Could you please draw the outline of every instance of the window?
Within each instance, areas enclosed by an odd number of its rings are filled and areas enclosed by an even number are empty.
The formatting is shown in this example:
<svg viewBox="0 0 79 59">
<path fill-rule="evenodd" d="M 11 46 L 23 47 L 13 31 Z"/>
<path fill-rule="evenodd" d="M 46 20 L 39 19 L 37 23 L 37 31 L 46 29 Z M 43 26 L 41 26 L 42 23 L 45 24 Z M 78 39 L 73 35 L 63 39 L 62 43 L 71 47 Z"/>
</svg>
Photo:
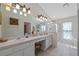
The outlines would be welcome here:
<svg viewBox="0 0 79 59">
<path fill-rule="evenodd" d="M 63 23 L 63 38 L 66 39 L 67 39 L 71 40 L 72 38 L 72 22 L 65 22 L 67 23 Z"/>
<path fill-rule="evenodd" d="M 45 32 L 46 30 L 46 25 L 41 25 L 41 32 Z"/>
<path fill-rule="evenodd" d="M 55 26 L 56 24 L 56 33 L 58 31 L 58 27 L 56 23 Z"/>
</svg>

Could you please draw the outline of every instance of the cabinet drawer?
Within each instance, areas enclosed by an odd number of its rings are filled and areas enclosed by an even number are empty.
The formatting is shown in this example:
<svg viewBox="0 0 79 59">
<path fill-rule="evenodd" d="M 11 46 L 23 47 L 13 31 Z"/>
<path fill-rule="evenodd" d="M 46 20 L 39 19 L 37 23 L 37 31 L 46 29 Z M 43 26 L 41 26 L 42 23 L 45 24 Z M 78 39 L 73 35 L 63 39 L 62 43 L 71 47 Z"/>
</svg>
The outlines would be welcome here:
<svg viewBox="0 0 79 59">
<path fill-rule="evenodd" d="M 20 50 L 24 49 L 25 48 L 25 44 L 19 44 L 15 46 L 13 46 L 13 50 L 14 52 Z"/>
<path fill-rule="evenodd" d="M 29 43 L 28 47 L 27 44 L 25 49 L 24 47 L 24 56 L 34 56 L 35 54 L 35 48 L 33 43 Z"/>
<path fill-rule="evenodd" d="M 13 52 L 13 48 L 11 47 L 7 48 L 6 48 L 2 50 L 0 50 L 0 56 L 7 56 L 7 55 L 12 53 Z"/>
<path fill-rule="evenodd" d="M 40 42 L 39 41 L 45 40 L 45 38 L 40 38 L 42 39 L 36 39 L 35 43 L 36 42 Z"/>
<path fill-rule="evenodd" d="M 21 51 L 17 51 L 7 56 L 23 56 L 23 50 L 19 50 Z"/>
<path fill-rule="evenodd" d="M 25 43 L 18 44 L 10 47 L 7 47 L 0 50 L 0 56 L 19 55 L 19 54 L 22 55 L 23 54 L 23 52 L 20 52 L 20 51 L 23 51 L 24 49 L 27 50 L 29 52 L 30 51 L 32 52 L 32 50 L 30 50 L 31 47 L 34 48 L 34 43 L 32 41 L 31 42 L 25 42 Z M 17 51 L 19 51 L 18 53 Z M 28 53 L 27 55 L 29 55 Z M 28 48 L 28 49 L 27 48 Z M 34 50 L 34 49 L 33 50 Z M 17 52 L 17 53 L 16 52 Z M 27 53 L 27 52 L 26 52 Z"/>
<path fill-rule="evenodd" d="M 14 51 L 13 49 L 14 52 L 19 50 L 23 50 L 24 48 L 28 48 L 29 47 L 31 43 L 27 42 L 25 43 L 19 44 L 13 47 Z"/>
</svg>

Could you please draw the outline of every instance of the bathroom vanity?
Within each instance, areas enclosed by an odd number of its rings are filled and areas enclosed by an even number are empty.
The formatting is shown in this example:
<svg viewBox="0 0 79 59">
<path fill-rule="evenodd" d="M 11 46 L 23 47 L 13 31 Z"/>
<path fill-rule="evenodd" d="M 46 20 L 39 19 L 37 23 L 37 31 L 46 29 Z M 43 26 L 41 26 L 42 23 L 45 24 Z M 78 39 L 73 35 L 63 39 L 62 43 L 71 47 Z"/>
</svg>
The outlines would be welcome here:
<svg viewBox="0 0 79 59">
<path fill-rule="evenodd" d="M 35 43 L 40 41 L 44 41 L 43 46 L 43 50 L 45 50 L 52 45 L 51 39 L 50 35 L 51 37 L 51 34 L 47 35 L 44 35 L 32 37 L 27 38 L 23 38 L 10 40 L 6 42 L 2 43 L 0 43 L 0 56 L 35 56 Z"/>
</svg>

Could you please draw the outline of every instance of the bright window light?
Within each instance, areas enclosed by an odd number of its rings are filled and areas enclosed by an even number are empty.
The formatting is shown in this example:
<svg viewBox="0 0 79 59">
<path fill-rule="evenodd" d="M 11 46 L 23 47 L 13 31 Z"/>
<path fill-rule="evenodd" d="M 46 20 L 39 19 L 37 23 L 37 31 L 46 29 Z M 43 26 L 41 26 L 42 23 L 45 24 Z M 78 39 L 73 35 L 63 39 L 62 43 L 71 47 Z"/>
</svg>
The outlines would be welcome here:
<svg viewBox="0 0 79 59">
<path fill-rule="evenodd" d="M 63 23 L 63 38 L 66 39 L 71 40 L 72 38 L 72 22 L 65 22 L 67 23 Z"/>
</svg>

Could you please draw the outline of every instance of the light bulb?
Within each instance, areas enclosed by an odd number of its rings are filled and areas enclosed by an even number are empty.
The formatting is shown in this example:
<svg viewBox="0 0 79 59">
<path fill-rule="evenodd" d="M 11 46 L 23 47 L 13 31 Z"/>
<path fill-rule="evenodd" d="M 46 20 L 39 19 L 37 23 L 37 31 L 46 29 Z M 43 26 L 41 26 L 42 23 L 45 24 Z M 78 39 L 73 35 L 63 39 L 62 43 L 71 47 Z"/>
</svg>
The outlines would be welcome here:
<svg viewBox="0 0 79 59">
<path fill-rule="evenodd" d="M 20 7 L 17 3 L 16 5 L 16 9 L 20 9 Z"/>
<path fill-rule="evenodd" d="M 17 13 L 17 10 L 15 9 L 12 11 L 15 13 Z"/>
<path fill-rule="evenodd" d="M 23 12 L 26 12 L 26 8 L 23 8 Z"/>
<path fill-rule="evenodd" d="M 41 20 L 39 21 L 43 22 L 45 21 Z"/>
<path fill-rule="evenodd" d="M 45 19 L 46 21 L 48 20 L 46 19 Z"/>
<path fill-rule="evenodd" d="M 22 11 L 20 11 L 20 15 L 23 15 Z"/>
<path fill-rule="evenodd" d="M 25 16 L 27 16 L 26 12 L 24 15 Z"/>
<path fill-rule="evenodd" d="M 42 19 L 42 16 L 39 17 Z"/>
<path fill-rule="evenodd" d="M 45 20 L 44 16 L 42 19 Z"/>
<path fill-rule="evenodd" d="M 31 14 L 31 12 L 32 11 L 28 10 L 28 14 Z"/>
<path fill-rule="evenodd" d="M 8 6 L 6 6 L 6 10 L 9 11 L 10 11 L 10 7 Z"/>
</svg>

